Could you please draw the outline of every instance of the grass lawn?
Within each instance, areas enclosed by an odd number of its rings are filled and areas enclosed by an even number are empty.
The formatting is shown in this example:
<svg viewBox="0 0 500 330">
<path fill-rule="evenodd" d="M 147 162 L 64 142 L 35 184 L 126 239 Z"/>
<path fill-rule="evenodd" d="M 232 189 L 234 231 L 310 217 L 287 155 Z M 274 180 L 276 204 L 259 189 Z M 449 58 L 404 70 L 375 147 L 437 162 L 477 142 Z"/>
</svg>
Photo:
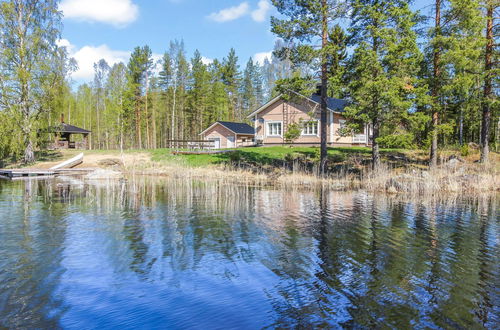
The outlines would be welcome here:
<svg viewBox="0 0 500 330">
<path fill-rule="evenodd" d="M 277 161 L 284 160 L 287 154 L 301 155 L 310 159 L 318 157 L 319 153 L 319 147 L 300 147 L 275 146 L 271 147 L 253 147 L 241 148 L 237 150 L 238 157 L 246 161 L 254 162 L 262 165 L 271 164 Z M 230 154 L 232 153 L 214 154 L 184 155 L 172 155 L 169 149 L 150 150 L 152 161 L 181 162 L 188 166 L 196 167 L 220 164 L 225 162 L 236 156 Z M 370 158 L 371 154 L 371 148 L 365 147 L 337 147 L 333 148 L 328 148 L 328 155 L 335 159 L 341 161 L 349 155 L 357 155 L 363 158 Z M 394 153 L 401 153 L 404 151 L 397 149 L 382 149 L 381 154 Z"/>
</svg>

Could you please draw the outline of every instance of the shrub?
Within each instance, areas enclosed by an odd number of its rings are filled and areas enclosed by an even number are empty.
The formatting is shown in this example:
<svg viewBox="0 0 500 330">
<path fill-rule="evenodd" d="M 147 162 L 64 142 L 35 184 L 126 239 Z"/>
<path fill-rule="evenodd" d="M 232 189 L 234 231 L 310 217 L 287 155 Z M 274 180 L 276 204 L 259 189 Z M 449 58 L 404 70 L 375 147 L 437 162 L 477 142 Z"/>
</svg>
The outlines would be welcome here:
<svg viewBox="0 0 500 330">
<path fill-rule="evenodd" d="M 462 157 L 464 157 L 469 156 L 470 152 L 469 147 L 467 144 L 465 144 L 460 147 L 460 153 Z"/>
<path fill-rule="evenodd" d="M 287 129 L 284 135 L 285 142 L 289 144 L 293 144 L 300 136 L 301 134 L 301 130 L 298 124 L 296 123 L 292 123 L 287 126 Z"/>
<path fill-rule="evenodd" d="M 234 151 L 229 153 L 229 158 L 230 162 L 235 163 L 240 162 L 243 158 L 243 156 L 241 152 L 239 151 Z"/>
<path fill-rule="evenodd" d="M 345 161 L 346 158 L 344 154 L 332 154 L 334 155 L 329 155 L 327 160 L 330 162 L 336 163 L 340 163 Z"/>
<path fill-rule="evenodd" d="M 377 141 L 382 148 L 396 148 L 411 149 L 415 147 L 414 142 L 413 144 L 414 139 L 413 135 L 409 133 L 405 133 L 401 134 L 394 134 L 383 136 L 378 138 Z"/>
</svg>

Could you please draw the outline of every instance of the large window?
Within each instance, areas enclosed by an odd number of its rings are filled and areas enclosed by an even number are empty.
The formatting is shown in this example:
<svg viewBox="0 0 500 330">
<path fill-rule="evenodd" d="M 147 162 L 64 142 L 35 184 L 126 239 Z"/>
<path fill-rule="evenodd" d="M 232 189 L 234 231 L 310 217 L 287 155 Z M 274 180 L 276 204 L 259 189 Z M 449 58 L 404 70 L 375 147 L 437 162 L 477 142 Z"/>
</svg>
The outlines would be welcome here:
<svg viewBox="0 0 500 330">
<path fill-rule="evenodd" d="M 267 136 L 281 136 L 282 134 L 282 122 L 268 122 L 267 125 Z"/>
<path fill-rule="evenodd" d="M 302 135 L 318 135 L 318 121 L 309 121 L 303 124 Z"/>
</svg>

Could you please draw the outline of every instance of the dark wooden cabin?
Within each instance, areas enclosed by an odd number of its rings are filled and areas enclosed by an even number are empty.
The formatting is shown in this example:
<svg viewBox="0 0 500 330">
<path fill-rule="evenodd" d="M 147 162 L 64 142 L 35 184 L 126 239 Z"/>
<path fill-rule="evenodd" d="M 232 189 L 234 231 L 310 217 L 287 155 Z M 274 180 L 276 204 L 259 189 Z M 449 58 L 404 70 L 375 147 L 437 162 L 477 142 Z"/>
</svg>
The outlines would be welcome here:
<svg viewBox="0 0 500 330">
<path fill-rule="evenodd" d="M 64 123 L 64 115 L 61 115 L 61 122 L 57 125 L 49 128 L 48 132 L 54 134 L 54 138 L 53 149 L 88 149 L 88 137 L 91 131 L 72 125 Z M 83 136 L 82 141 L 75 142 L 72 138 L 74 134 Z"/>
</svg>

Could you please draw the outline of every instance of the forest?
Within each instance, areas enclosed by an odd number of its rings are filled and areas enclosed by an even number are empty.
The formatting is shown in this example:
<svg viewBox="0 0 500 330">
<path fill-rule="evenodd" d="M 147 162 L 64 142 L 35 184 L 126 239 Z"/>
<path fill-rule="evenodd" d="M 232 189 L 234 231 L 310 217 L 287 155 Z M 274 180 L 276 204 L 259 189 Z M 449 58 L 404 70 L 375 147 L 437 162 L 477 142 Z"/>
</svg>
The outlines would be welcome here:
<svg viewBox="0 0 500 330">
<path fill-rule="evenodd" d="M 160 60 L 154 61 L 149 45 L 138 45 L 131 53 L 128 63 L 109 64 L 103 59 L 94 64 L 94 80 L 76 86 L 70 75 L 78 65 L 59 44 L 62 28 L 62 15 L 55 0 L 10 0 L 0 2 L 0 159 L 23 160 L 28 163 L 35 161 L 35 151 L 44 149 L 49 137 L 44 131 L 59 122 L 62 113 L 67 123 L 91 130 L 90 145 L 92 149 L 150 149 L 168 147 L 168 140 L 198 139 L 198 133 L 216 120 L 247 121 L 246 116 L 278 92 L 289 89 L 306 94 L 320 81 L 327 96 L 347 99 L 350 103 L 346 112 L 352 130 L 367 122 L 374 126 L 374 163 L 379 147 L 429 150 L 431 163 L 436 162 L 439 149 L 454 147 L 468 148 L 470 142 L 481 146 L 481 161 L 488 161 L 488 148 L 497 151 L 500 134 L 498 32 L 498 2 L 494 0 L 434 0 L 432 6 L 417 12 L 408 0 L 354 0 L 338 1 L 316 0 L 273 0 L 278 15 L 271 18 L 271 31 L 278 37 L 272 57 L 259 64 L 251 58 L 242 66 L 236 49 L 230 49 L 225 57 L 207 63 L 198 50 L 189 58 L 182 40 L 165 40 L 165 52 Z"/>
</svg>

